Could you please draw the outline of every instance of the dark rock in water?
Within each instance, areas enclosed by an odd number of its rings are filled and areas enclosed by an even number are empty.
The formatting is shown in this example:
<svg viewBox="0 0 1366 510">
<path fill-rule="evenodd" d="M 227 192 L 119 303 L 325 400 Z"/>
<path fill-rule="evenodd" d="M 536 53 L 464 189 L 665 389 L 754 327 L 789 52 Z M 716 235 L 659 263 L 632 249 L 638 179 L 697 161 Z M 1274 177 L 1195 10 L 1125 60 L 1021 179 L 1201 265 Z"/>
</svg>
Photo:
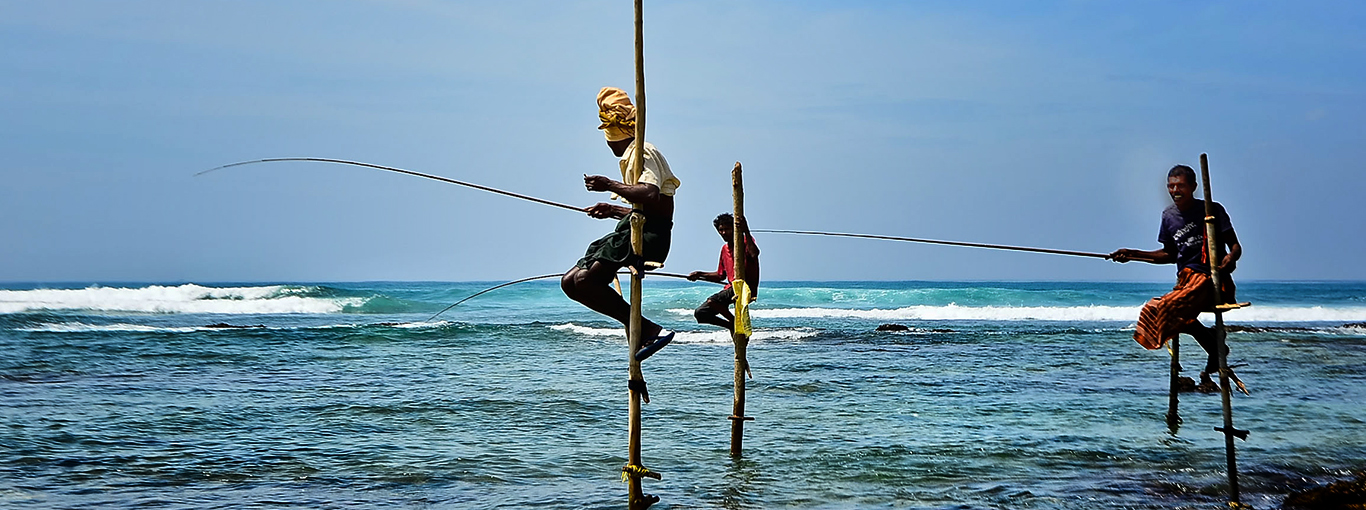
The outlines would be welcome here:
<svg viewBox="0 0 1366 510">
<path fill-rule="evenodd" d="M 1268 333 L 1269 332 L 1311 332 L 1316 331 L 1312 328 L 1300 327 L 1264 327 L 1236 325 L 1225 325 L 1226 332 Z"/>
<path fill-rule="evenodd" d="M 1220 389 L 1219 385 L 1213 381 L 1208 379 L 1202 379 L 1199 385 L 1197 385 L 1192 389 L 1196 392 L 1207 394 L 1219 393 Z"/>
<path fill-rule="evenodd" d="M 1176 389 L 1178 393 L 1188 393 L 1195 392 L 1197 388 L 1194 378 L 1184 376 L 1180 376 L 1177 378 Z"/>
<path fill-rule="evenodd" d="M 1325 486 L 1293 493 L 1287 496 L 1282 504 L 1282 508 L 1288 510 L 1355 510 L 1366 509 L 1366 474 L 1358 474 L 1356 480 L 1335 482 Z"/>
<path fill-rule="evenodd" d="M 1348 328 L 1353 328 L 1366 329 L 1366 322 L 1361 322 L 1357 323 L 1353 323 L 1345 324 L 1341 327 Z"/>
<path fill-rule="evenodd" d="M 224 329 L 237 329 L 260 328 L 264 328 L 267 326 L 261 325 L 235 325 L 224 323 L 215 323 L 204 326 L 205 328 Z"/>
<path fill-rule="evenodd" d="M 931 333 L 953 333 L 955 330 L 940 328 L 926 329 L 912 328 L 904 325 L 896 324 L 882 324 L 877 327 L 875 331 L 885 331 L 900 332 L 911 331 Z"/>
</svg>

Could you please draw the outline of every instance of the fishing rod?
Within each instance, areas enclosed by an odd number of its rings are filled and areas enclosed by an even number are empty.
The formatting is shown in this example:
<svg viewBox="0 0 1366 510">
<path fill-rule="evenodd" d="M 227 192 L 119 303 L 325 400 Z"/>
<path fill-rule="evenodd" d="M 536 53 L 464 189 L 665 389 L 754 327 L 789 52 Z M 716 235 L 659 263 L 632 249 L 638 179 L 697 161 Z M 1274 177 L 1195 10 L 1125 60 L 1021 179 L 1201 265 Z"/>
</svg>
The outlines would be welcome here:
<svg viewBox="0 0 1366 510">
<path fill-rule="evenodd" d="M 586 208 L 569 205 L 485 186 L 429 174 L 403 169 L 355 161 L 327 158 L 301 157 L 286 157 L 282 158 L 270 158 L 239 162 L 217 167 L 196 173 L 195 177 L 221 169 L 252 164 L 276 162 L 295 162 L 299 161 L 331 163 L 364 167 L 411 175 L 490 192 L 552 206 L 580 212 L 587 212 Z"/>
<path fill-rule="evenodd" d="M 460 304 L 488 292 L 512 285 L 525 282 L 563 276 L 563 273 L 556 273 L 529 277 L 507 282 L 485 289 L 464 298 L 452 304 L 435 314 L 424 322 L 430 322 L 440 315 Z M 677 278 L 688 279 L 687 275 L 673 273 L 659 272 L 650 272 L 649 274 L 655 276 L 661 276 Z M 620 274 L 631 274 L 628 272 L 621 272 Z M 712 283 L 720 283 L 718 282 L 709 282 Z"/>
<path fill-rule="evenodd" d="M 927 239 L 893 236 L 812 231 L 757 229 L 752 229 L 752 233 L 765 233 L 811 235 L 860 238 L 901 241 L 969 247 L 1021 251 L 1076 256 L 1112 259 L 1109 254 L 1053 249 L 978 243 Z M 1130 257 L 1134 260 L 1148 260 Z"/>
</svg>

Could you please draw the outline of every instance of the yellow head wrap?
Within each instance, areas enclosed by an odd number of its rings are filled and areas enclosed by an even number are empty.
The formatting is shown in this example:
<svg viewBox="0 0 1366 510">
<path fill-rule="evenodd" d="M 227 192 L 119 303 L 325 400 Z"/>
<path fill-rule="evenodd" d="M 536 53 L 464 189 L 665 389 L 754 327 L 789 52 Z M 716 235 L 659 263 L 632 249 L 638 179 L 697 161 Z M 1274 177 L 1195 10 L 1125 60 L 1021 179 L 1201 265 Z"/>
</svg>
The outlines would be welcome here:
<svg viewBox="0 0 1366 510">
<path fill-rule="evenodd" d="M 629 95 L 621 89 L 613 87 L 603 87 L 598 95 L 597 99 L 601 124 L 598 129 L 603 130 L 607 141 L 617 141 L 635 137 L 635 124 L 636 108 L 632 105 Z"/>
</svg>

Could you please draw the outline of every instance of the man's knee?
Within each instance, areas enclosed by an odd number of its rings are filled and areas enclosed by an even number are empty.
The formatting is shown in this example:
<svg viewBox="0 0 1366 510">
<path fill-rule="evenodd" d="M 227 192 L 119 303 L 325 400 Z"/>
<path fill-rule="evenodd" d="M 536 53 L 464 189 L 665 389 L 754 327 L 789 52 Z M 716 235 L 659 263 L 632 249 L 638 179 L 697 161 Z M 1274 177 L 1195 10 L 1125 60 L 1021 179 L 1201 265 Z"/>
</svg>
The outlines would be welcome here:
<svg viewBox="0 0 1366 510">
<path fill-rule="evenodd" d="M 565 295 L 573 299 L 577 299 L 578 293 L 578 288 L 581 277 L 581 268 L 574 267 L 564 274 L 560 280 L 561 288 Z"/>
<path fill-rule="evenodd" d="M 715 311 L 709 308 L 709 303 L 705 303 L 694 310 L 694 317 L 698 323 L 706 323 L 707 319 L 714 317 L 718 314 Z"/>
</svg>

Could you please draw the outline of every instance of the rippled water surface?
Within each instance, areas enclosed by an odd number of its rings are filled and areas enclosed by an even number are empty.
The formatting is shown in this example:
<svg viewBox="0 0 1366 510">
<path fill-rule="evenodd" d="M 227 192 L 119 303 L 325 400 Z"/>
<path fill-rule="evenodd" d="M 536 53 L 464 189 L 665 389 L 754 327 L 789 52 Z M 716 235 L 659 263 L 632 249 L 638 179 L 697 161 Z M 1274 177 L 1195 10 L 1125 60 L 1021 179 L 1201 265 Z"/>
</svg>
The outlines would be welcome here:
<svg viewBox="0 0 1366 510">
<path fill-rule="evenodd" d="M 615 325 L 565 299 L 552 282 L 501 288 L 425 322 L 434 312 L 493 283 L 5 285 L 0 295 L 0 508 L 622 508 L 626 493 L 618 475 L 626 453 L 626 346 Z M 1210 508 L 1225 501 L 1227 479 L 1218 395 L 1184 394 L 1181 401 L 1184 425 L 1173 434 L 1165 424 L 1168 354 L 1144 350 L 1131 339 L 1133 320 L 1143 301 L 1170 288 L 1159 284 L 1073 283 L 765 282 L 756 307 L 748 395 L 744 458 L 728 456 L 733 354 L 725 334 L 692 323 L 690 309 L 717 288 L 650 278 L 646 290 L 646 313 L 680 332 L 678 341 L 644 364 L 652 402 L 644 407 L 643 458 L 664 480 L 646 480 L 646 490 L 663 498 L 654 508 Z M 1258 508 L 1276 508 L 1287 492 L 1341 479 L 1366 465 L 1366 327 L 1344 325 L 1366 321 L 1366 283 L 1240 283 L 1239 297 L 1257 305 L 1227 315 L 1229 323 L 1264 328 L 1230 334 L 1231 360 L 1253 395 L 1234 397 L 1235 424 L 1253 433 L 1237 445 L 1243 500 Z M 1203 364 L 1203 352 L 1185 339 L 1186 376 Z M 884 322 L 909 326 L 905 332 L 875 332 Z"/>
</svg>

